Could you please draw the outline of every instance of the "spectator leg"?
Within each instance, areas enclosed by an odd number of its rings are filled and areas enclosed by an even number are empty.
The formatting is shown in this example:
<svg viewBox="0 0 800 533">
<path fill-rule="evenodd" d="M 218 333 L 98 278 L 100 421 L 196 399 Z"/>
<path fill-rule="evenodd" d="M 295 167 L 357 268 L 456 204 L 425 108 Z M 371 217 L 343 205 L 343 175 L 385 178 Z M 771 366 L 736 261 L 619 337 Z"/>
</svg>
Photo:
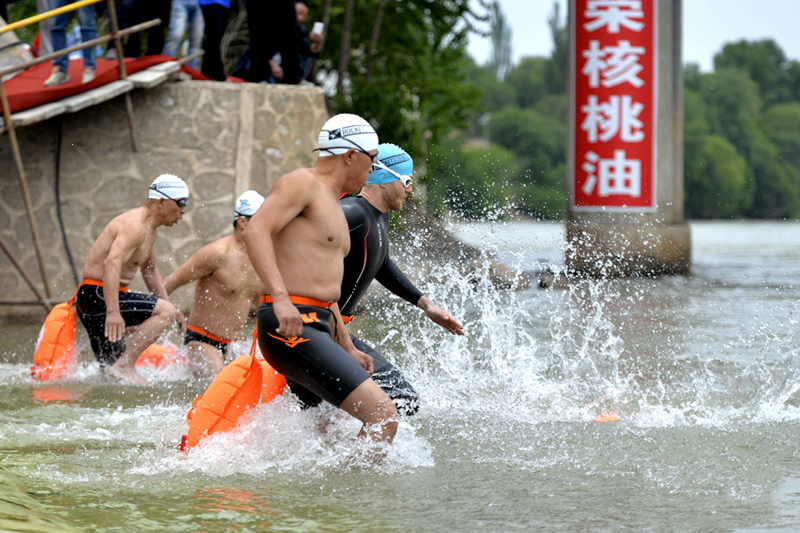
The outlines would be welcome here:
<svg viewBox="0 0 800 533">
<path fill-rule="evenodd" d="M 172 0 L 169 27 L 169 36 L 163 52 L 163 54 L 168 56 L 177 57 L 179 47 L 185 33 L 188 17 L 186 6 L 183 0 Z"/>
<path fill-rule="evenodd" d="M 221 55 L 221 43 L 228 20 L 229 10 L 220 4 L 201 5 L 205 23 L 205 32 L 204 53 L 202 64 L 202 73 L 212 80 L 223 81 L 226 79 L 224 71 L 224 67 Z"/>
</svg>

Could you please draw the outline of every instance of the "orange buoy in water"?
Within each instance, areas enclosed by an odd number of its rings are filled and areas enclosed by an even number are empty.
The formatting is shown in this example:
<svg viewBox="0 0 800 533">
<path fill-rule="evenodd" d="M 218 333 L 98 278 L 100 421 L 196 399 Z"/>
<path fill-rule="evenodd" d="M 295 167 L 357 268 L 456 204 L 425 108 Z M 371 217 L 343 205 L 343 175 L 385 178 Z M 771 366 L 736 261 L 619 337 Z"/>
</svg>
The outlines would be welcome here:
<svg viewBox="0 0 800 533">
<path fill-rule="evenodd" d="M 260 359 L 259 361 L 262 368 L 262 374 L 261 403 L 267 403 L 271 401 L 276 397 L 281 395 L 287 384 L 284 377 L 275 370 L 264 360 Z"/>
<path fill-rule="evenodd" d="M 607 411 L 591 421 L 596 422 L 604 422 L 619 421 L 620 417 L 615 412 L 611 411 Z"/>
<path fill-rule="evenodd" d="M 223 368 L 209 386 L 204 394 L 195 400 L 193 411 L 188 414 L 189 428 L 188 433 L 182 441 L 181 449 L 188 450 L 197 445 L 203 437 L 235 427 L 243 414 L 258 403 L 261 396 L 263 383 L 262 376 L 262 367 L 258 359 L 249 355 L 244 355 L 235 359 Z"/>
<path fill-rule="evenodd" d="M 75 312 L 72 306 L 74 297 L 68 301 L 57 305 L 49 313 L 41 329 L 36 345 L 31 372 L 32 377 L 42 380 L 53 380 L 63 377 L 74 361 L 74 342 L 76 325 Z"/>
<path fill-rule="evenodd" d="M 152 344 L 140 354 L 135 363 L 136 366 L 149 366 L 155 368 L 162 368 L 172 364 L 185 362 L 185 358 L 180 354 L 179 355 L 175 346 Z"/>
<path fill-rule="evenodd" d="M 260 357 L 259 360 L 262 367 L 262 373 L 263 379 L 261 397 L 261 403 L 267 403 L 271 401 L 276 397 L 282 394 L 287 385 L 284 377 L 271 367 L 264 359 L 257 342 L 257 335 L 258 329 L 256 325 L 253 331 L 253 339 L 250 350 L 250 356 L 257 357 L 257 350 Z"/>
</svg>

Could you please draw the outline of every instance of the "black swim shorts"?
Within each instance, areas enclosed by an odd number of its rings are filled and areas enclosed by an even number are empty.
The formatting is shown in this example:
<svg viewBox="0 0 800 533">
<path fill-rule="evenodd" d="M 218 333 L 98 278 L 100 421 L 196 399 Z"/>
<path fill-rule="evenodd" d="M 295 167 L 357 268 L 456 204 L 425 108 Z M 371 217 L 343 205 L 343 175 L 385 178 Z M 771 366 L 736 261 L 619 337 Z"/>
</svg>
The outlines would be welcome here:
<svg viewBox="0 0 800 533">
<path fill-rule="evenodd" d="M 232 341 L 216 336 L 205 330 L 189 324 L 184 339 L 184 345 L 185 345 L 192 341 L 204 343 L 212 346 L 220 350 L 223 354 L 227 354 L 228 347 Z"/>
<path fill-rule="evenodd" d="M 289 340 L 275 332 L 279 325 L 271 303 L 260 304 L 258 310 L 258 341 L 262 352 L 270 365 L 289 380 L 299 384 L 324 400 L 338 407 L 358 386 L 371 377 L 364 368 L 333 339 L 331 325 L 331 312 L 326 308 L 295 304 L 304 319 L 303 335 Z"/>
<path fill-rule="evenodd" d="M 124 338 L 112 344 L 105 335 L 106 304 L 103 295 L 103 287 L 92 284 L 82 284 L 79 288 L 76 300 L 76 312 L 84 326 L 89 337 L 92 349 L 102 369 L 112 365 L 123 355 L 126 346 Z M 152 315 L 158 298 L 154 296 L 133 292 L 119 291 L 119 302 L 120 312 L 127 327 L 140 325 Z"/>
</svg>

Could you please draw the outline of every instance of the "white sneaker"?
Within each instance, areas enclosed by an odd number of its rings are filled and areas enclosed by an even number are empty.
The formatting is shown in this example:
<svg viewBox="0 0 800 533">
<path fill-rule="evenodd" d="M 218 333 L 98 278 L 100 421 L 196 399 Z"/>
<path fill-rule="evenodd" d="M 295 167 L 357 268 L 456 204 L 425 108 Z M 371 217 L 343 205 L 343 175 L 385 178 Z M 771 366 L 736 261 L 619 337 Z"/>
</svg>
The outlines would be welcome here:
<svg viewBox="0 0 800 533">
<path fill-rule="evenodd" d="M 94 80 L 95 76 L 95 69 L 88 68 L 84 68 L 82 76 L 82 80 L 81 82 L 82 84 L 86 84 Z"/>
<path fill-rule="evenodd" d="M 44 85 L 46 87 L 51 87 L 66 83 L 70 81 L 68 74 L 59 70 L 54 72 L 45 80 Z"/>
</svg>

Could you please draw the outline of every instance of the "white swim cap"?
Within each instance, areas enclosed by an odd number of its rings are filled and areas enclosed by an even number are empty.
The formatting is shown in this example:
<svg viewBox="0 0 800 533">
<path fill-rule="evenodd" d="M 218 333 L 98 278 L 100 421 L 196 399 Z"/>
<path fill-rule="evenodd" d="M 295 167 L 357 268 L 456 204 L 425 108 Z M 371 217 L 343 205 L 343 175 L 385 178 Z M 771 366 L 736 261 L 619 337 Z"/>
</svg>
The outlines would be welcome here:
<svg viewBox="0 0 800 533">
<path fill-rule="evenodd" d="M 343 154 L 352 149 L 368 152 L 377 149 L 379 142 L 378 135 L 370 124 L 364 119 L 357 115 L 344 113 L 333 116 L 323 125 L 318 138 L 318 148 L 321 157 Z"/>
<path fill-rule="evenodd" d="M 188 187 L 182 179 L 172 174 L 163 174 L 154 179 L 149 189 L 149 193 L 148 198 L 153 199 L 170 199 L 175 200 L 183 198 L 189 198 L 190 195 Z"/>
<path fill-rule="evenodd" d="M 241 195 L 237 200 L 235 206 L 234 218 L 238 218 L 240 216 L 244 216 L 251 217 L 256 213 L 264 201 L 266 199 L 255 190 L 248 190 Z"/>
</svg>

